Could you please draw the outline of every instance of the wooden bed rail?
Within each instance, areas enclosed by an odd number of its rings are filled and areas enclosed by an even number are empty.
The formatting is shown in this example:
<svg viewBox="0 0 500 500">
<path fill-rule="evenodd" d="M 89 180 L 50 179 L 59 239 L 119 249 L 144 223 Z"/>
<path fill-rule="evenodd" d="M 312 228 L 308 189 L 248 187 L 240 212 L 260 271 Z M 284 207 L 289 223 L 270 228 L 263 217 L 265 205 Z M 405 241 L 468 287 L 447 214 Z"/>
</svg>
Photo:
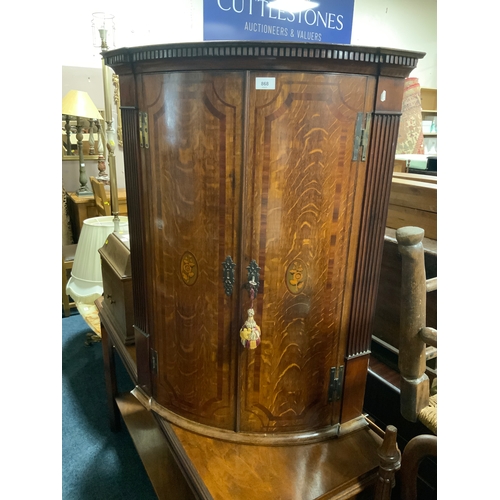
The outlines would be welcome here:
<svg viewBox="0 0 500 500">
<path fill-rule="evenodd" d="M 424 230 L 418 227 L 408 226 L 396 230 L 396 238 L 398 242 L 398 249 L 402 257 L 401 311 L 399 349 L 399 360 L 398 364 L 401 377 L 401 387 L 400 410 L 403 417 L 412 422 L 416 422 L 420 411 L 429 404 L 429 377 L 425 374 L 426 368 L 426 344 L 437 348 L 437 330 L 426 326 L 426 293 L 437 289 L 437 278 L 427 280 L 425 274 L 424 251 L 422 242 L 424 235 Z"/>
</svg>

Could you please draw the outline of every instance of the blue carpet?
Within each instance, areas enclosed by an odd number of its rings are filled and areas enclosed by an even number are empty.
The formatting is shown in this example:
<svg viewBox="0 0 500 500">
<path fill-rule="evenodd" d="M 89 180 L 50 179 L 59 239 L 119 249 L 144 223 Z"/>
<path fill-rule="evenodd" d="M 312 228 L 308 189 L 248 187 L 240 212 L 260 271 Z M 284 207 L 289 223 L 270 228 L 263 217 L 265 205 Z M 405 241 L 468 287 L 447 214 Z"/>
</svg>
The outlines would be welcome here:
<svg viewBox="0 0 500 500">
<path fill-rule="evenodd" d="M 122 420 L 121 431 L 112 432 L 109 427 L 101 343 L 85 346 L 86 336 L 90 329 L 78 313 L 62 319 L 62 499 L 67 500 L 108 500 L 119 499 L 156 500 L 156 496 L 128 432 Z M 129 391 L 133 387 L 126 371 L 116 355 L 116 360 L 119 391 Z"/>
</svg>

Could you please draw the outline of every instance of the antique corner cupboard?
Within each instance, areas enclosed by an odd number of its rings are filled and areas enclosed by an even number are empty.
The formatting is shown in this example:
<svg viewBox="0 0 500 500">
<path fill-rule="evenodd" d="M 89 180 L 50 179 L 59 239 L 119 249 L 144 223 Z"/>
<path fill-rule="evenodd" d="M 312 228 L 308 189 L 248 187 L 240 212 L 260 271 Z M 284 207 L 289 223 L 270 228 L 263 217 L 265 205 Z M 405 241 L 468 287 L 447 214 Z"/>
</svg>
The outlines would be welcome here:
<svg viewBox="0 0 500 500">
<path fill-rule="evenodd" d="M 139 395 L 149 407 L 170 422 L 200 434 L 233 441 L 278 444 L 318 441 L 364 425 L 362 410 L 370 341 L 404 82 L 424 53 L 355 46 L 254 42 L 205 42 L 116 49 L 105 53 L 105 62 L 119 74 L 129 226 Z M 239 335 L 252 304 L 262 341 L 256 349 L 245 349 Z"/>
</svg>

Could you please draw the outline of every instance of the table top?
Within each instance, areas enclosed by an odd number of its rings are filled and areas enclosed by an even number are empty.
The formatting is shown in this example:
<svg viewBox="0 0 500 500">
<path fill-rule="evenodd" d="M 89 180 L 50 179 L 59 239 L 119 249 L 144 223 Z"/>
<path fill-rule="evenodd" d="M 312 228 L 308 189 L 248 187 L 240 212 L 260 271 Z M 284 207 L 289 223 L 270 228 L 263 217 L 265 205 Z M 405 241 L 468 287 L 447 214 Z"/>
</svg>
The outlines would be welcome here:
<svg viewBox="0 0 500 500">
<path fill-rule="evenodd" d="M 75 192 L 68 192 L 69 196 L 74 203 L 79 204 L 85 204 L 90 201 L 94 201 L 94 197 L 92 193 L 92 195 L 79 195 Z M 118 188 L 118 201 L 122 201 L 126 200 L 126 188 Z M 110 191 L 108 186 L 106 190 L 109 196 Z"/>
<path fill-rule="evenodd" d="M 173 424 L 158 415 L 155 419 L 174 454 L 168 459 L 180 467 L 177 471 L 179 478 L 185 477 L 189 485 L 197 491 L 196 498 L 244 498 L 250 500 L 275 500 L 281 498 L 292 500 L 341 498 L 347 490 L 354 493 L 374 484 L 379 463 L 377 451 L 383 440 L 368 426 L 342 436 L 317 443 L 288 446 L 268 446 L 228 442 L 197 434 Z M 133 380 L 137 385 L 136 360 L 133 346 L 124 346 L 102 307 L 102 297 L 95 302 L 106 332 Z M 143 423 L 136 429 L 125 412 L 125 405 L 119 396 L 116 400 L 145 467 L 157 451 L 158 445 L 142 443 L 141 438 L 145 431 Z M 147 466 L 147 472 L 156 491 L 163 490 L 170 491 L 180 486 L 174 484 L 177 480 L 156 467 Z M 132 392 L 137 401 L 129 394 L 127 404 L 134 402 L 134 414 L 153 415 L 137 396 L 136 388 Z M 155 433 L 155 441 L 163 441 L 156 428 L 147 430 Z"/>
<path fill-rule="evenodd" d="M 101 329 L 100 320 L 97 308 L 95 304 L 85 304 L 80 302 L 76 302 L 76 306 L 78 311 L 85 321 L 96 335 L 101 336 Z"/>
</svg>

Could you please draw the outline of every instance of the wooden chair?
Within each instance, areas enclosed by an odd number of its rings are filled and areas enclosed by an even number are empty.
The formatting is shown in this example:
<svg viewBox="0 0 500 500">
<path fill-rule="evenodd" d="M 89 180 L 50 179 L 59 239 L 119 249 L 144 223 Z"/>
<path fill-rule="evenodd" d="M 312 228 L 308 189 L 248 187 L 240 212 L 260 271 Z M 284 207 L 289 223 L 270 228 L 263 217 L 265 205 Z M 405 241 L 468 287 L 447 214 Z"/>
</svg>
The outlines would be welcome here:
<svg viewBox="0 0 500 500">
<path fill-rule="evenodd" d="M 437 457 L 437 436 L 424 434 L 412 438 L 405 447 L 402 457 L 397 444 L 397 429 L 393 426 L 388 425 L 386 429 L 384 440 L 378 452 L 380 463 L 375 491 L 374 500 L 390 500 L 391 496 L 392 490 L 396 484 L 396 473 L 401 470 L 398 478 L 399 494 L 400 500 L 417 500 L 417 484 L 418 470 L 421 463 L 425 458 L 430 456 Z"/>
<path fill-rule="evenodd" d="M 437 394 L 430 396 L 429 379 L 425 373 L 426 351 L 430 348 L 437 349 L 437 330 L 426 326 L 426 294 L 437 289 L 437 278 L 426 279 L 423 244 L 424 230 L 418 227 L 408 226 L 397 230 L 396 237 L 402 262 L 401 301 L 401 318 L 399 344 L 399 368 L 401 377 L 400 412 L 405 419 L 415 423 L 419 419 L 433 434 L 421 434 L 411 439 L 405 447 L 402 457 L 397 444 L 397 429 L 389 424 L 386 429 L 383 443 L 379 450 L 380 465 L 374 500 L 390 500 L 391 492 L 395 485 L 396 473 L 401 469 L 399 480 L 400 500 L 417 500 L 417 481 L 419 465 L 428 456 L 437 457 Z"/>
<path fill-rule="evenodd" d="M 398 363 L 401 379 L 400 411 L 403 417 L 412 422 L 419 420 L 437 435 L 437 393 L 431 397 L 429 379 L 425 372 L 426 366 L 427 350 L 432 349 L 437 350 L 437 330 L 426 326 L 426 294 L 437 289 L 437 278 L 426 279 L 425 273 L 424 252 L 422 242 L 424 235 L 424 230 L 418 227 L 409 226 L 397 229 L 396 236 L 402 261 L 401 300 L 401 312 L 399 346 L 399 359 Z"/>
<path fill-rule="evenodd" d="M 75 302 L 70 302 L 69 297 L 66 292 L 66 288 L 68 280 L 68 272 L 72 269 L 77 246 L 77 244 L 73 244 L 69 245 L 63 245 L 62 248 L 62 301 L 64 313 L 64 316 L 67 317 L 70 315 L 70 309 L 75 306 Z"/>
<path fill-rule="evenodd" d="M 92 188 L 94 195 L 95 202 L 97 210 L 99 216 L 111 216 L 111 206 L 105 189 L 105 185 L 94 177 L 91 176 L 90 179 Z"/>
</svg>

